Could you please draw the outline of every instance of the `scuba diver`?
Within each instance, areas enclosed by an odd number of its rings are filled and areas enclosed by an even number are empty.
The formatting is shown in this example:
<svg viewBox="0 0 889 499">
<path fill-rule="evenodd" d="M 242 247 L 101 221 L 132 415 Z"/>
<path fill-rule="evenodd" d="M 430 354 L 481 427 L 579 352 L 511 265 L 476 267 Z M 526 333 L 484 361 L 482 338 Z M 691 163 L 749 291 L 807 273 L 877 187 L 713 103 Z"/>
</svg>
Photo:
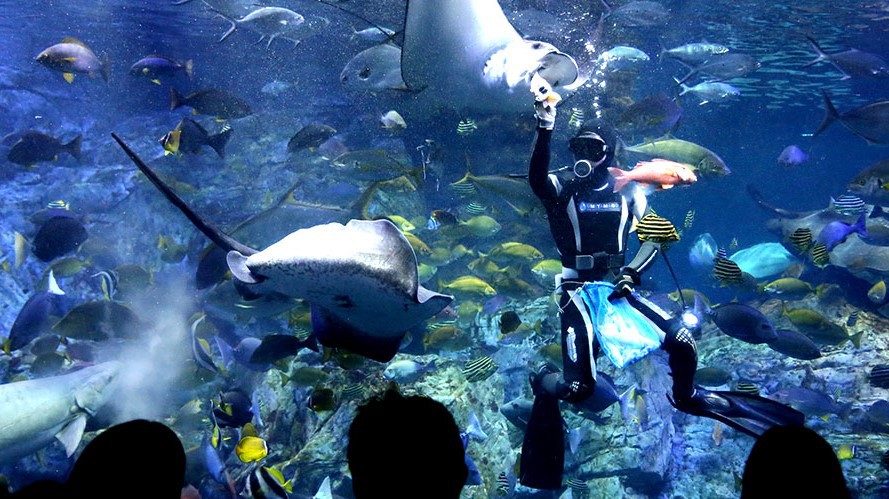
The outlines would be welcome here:
<svg viewBox="0 0 889 499">
<path fill-rule="evenodd" d="M 693 335 L 698 327 L 696 317 L 690 312 L 676 318 L 634 293 L 634 287 L 640 285 L 641 274 L 651 267 L 661 249 L 660 244 L 647 239 L 630 262 L 625 261 L 626 245 L 633 217 L 640 220 L 648 209 L 644 192 L 633 184 L 614 193 L 614 180 L 607 168 L 614 163 L 618 138 L 613 128 L 603 121 L 590 119 L 568 143 L 576 163 L 565 173 L 550 173 L 550 144 L 559 97 L 540 76 L 532 77 L 537 127 L 529 168 L 529 184 L 545 208 L 551 232 L 561 256 L 562 272 L 556 288 L 562 292 L 559 301 L 563 374 L 546 365 L 530 377 L 535 399 L 521 453 L 520 483 L 531 488 L 550 489 L 560 487 L 564 462 L 564 432 L 558 401 L 581 403 L 592 395 L 596 382 L 595 360 L 600 348 L 591 320 L 578 292 L 587 282 L 610 281 L 615 285 L 607 300 L 624 299 L 656 327 L 660 347 L 668 352 L 673 381 L 671 404 L 678 409 L 690 414 L 713 418 L 754 437 L 775 425 L 803 424 L 803 413 L 766 398 L 741 393 L 709 391 L 692 384 L 698 361 Z"/>
</svg>

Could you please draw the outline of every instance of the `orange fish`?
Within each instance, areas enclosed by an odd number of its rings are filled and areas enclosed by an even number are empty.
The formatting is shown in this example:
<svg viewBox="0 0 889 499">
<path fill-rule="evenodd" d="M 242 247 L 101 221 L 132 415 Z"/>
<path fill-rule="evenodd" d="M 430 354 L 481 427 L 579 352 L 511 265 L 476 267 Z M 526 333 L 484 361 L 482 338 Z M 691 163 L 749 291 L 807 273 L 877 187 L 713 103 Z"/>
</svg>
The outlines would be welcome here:
<svg viewBox="0 0 889 499">
<path fill-rule="evenodd" d="M 659 189 L 666 189 L 678 184 L 686 185 L 696 182 L 697 178 L 692 170 L 687 165 L 659 158 L 655 158 L 650 161 L 640 161 L 633 169 L 628 171 L 613 167 L 607 169 L 615 179 L 614 192 L 619 192 L 629 181 L 635 181 L 644 187 L 650 184 L 657 185 Z"/>
</svg>

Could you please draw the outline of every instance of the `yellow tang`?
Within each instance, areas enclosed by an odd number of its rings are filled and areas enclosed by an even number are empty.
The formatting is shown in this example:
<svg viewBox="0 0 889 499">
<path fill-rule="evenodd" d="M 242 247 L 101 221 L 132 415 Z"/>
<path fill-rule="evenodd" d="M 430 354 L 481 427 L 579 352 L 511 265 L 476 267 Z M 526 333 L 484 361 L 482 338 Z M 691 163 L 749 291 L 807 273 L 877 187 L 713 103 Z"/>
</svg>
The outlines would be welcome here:
<svg viewBox="0 0 889 499">
<path fill-rule="evenodd" d="M 249 435 L 241 438 L 235 449 L 236 454 L 241 461 L 245 463 L 257 462 L 265 458 L 268 454 L 268 449 L 265 440 L 257 436 Z"/>
<path fill-rule="evenodd" d="M 439 282 L 439 287 L 443 289 L 449 289 L 457 292 L 487 296 L 492 296 L 496 294 L 496 290 L 488 283 L 477 277 L 468 275 L 459 277 L 448 283 Z"/>
</svg>

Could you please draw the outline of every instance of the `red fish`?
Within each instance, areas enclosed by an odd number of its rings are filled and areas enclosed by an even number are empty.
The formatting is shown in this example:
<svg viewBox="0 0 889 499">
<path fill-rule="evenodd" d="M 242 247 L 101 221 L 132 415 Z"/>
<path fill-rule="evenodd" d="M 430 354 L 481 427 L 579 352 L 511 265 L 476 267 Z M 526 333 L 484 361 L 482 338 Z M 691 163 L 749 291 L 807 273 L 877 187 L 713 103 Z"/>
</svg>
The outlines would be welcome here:
<svg viewBox="0 0 889 499">
<path fill-rule="evenodd" d="M 658 189 L 666 189 L 676 185 L 686 185 L 696 182 L 697 178 L 692 170 L 687 165 L 659 158 L 655 158 L 650 161 L 640 161 L 633 169 L 629 171 L 614 167 L 609 167 L 608 170 L 615 179 L 614 192 L 619 192 L 629 181 L 635 181 L 644 187 L 650 184 L 656 185 Z"/>
</svg>

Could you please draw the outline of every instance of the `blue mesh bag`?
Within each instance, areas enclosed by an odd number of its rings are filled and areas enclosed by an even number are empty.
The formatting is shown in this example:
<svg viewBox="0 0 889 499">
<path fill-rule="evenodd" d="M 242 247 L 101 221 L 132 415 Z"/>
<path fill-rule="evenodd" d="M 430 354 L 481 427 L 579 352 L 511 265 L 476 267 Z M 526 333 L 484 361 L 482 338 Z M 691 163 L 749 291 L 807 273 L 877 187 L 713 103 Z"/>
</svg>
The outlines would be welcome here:
<svg viewBox="0 0 889 499">
<path fill-rule="evenodd" d="M 589 313 L 589 317 L 602 350 L 616 367 L 621 368 L 644 357 L 653 350 L 660 347 L 660 332 L 656 325 L 634 308 L 624 297 L 610 302 L 608 298 L 615 286 L 609 282 L 586 282 L 583 287 L 577 289 L 576 294 L 586 306 Z"/>
</svg>

